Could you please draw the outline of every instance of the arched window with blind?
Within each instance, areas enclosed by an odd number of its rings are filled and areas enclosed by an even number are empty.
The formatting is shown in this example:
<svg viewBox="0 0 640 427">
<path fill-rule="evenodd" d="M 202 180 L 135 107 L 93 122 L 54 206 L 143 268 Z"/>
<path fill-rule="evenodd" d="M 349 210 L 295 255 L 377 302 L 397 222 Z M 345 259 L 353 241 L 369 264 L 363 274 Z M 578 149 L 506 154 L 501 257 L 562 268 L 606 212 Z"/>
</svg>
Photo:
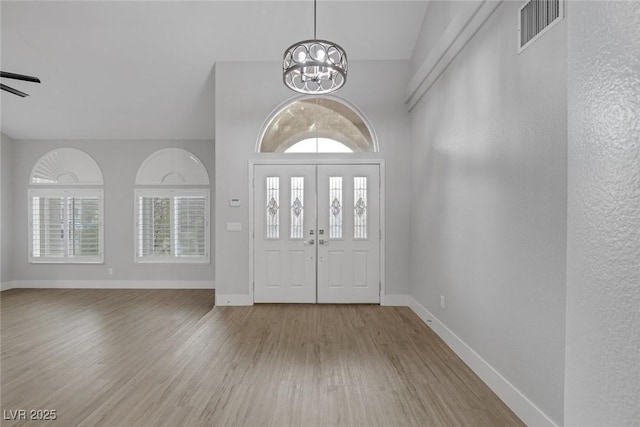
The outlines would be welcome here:
<svg viewBox="0 0 640 427">
<path fill-rule="evenodd" d="M 98 165 L 88 154 L 73 148 L 61 148 L 49 152 L 40 158 L 33 168 L 30 177 L 28 193 L 29 204 L 28 208 L 29 224 L 28 239 L 29 263 L 104 263 L 103 219 L 104 213 L 103 186 L 103 175 Z"/>
<path fill-rule="evenodd" d="M 202 162 L 193 154 L 185 150 L 177 148 L 168 148 L 153 153 L 141 165 L 136 176 L 135 199 L 135 262 L 140 263 L 210 263 L 210 197 L 209 176 Z"/>
</svg>

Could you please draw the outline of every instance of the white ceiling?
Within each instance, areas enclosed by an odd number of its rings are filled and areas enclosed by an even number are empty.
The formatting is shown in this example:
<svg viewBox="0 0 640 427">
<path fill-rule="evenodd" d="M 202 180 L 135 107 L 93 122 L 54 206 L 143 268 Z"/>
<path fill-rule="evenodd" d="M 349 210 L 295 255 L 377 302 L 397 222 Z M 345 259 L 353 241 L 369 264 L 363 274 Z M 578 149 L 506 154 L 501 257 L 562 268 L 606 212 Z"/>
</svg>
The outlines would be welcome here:
<svg viewBox="0 0 640 427">
<path fill-rule="evenodd" d="M 1 70 L 37 76 L 42 80 L 42 85 L 3 79 L 3 83 L 30 94 L 26 99 L 1 91 L 2 131 L 14 139 L 214 139 L 214 90 L 212 67 L 216 61 L 280 61 L 285 48 L 300 39 L 312 38 L 313 6 L 312 1 L 167 1 L 109 2 L 82 1 L 12 2 L 2 0 L 1 4 Z M 345 48 L 351 61 L 410 59 L 427 5 L 426 1 L 322 1 L 318 1 L 318 37 L 335 41 Z"/>
</svg>

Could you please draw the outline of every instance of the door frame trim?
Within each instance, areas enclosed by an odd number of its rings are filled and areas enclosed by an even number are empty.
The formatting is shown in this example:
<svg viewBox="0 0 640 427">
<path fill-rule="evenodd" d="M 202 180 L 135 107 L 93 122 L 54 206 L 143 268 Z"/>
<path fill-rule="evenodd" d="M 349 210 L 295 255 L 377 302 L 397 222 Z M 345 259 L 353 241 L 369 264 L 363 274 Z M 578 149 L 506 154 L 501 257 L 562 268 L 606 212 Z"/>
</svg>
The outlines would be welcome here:
<svg viewBox="0 0 640 427">
<path fill-rule="evenodd" d="M 254 218 L 254 169 L 256 165 L 367 165 L 378 165 L 380 174 L 380 204 L 379 208 L 380 218 L 380 245 L 379 249 L 380 253 L 380 305 L 386 305 L 386 225 L 386 220 L 385 211 L 386 207 L 385 188 L 385 163 L 384 159 L 362 159 L 308 158 L 306 159 L 251 159 L 248 161 L 249 207 L 249 293 L 251 304 L 254 304 L 255 263 L 255 244 L 254 235 L 255 231 Z"/>
</svg>

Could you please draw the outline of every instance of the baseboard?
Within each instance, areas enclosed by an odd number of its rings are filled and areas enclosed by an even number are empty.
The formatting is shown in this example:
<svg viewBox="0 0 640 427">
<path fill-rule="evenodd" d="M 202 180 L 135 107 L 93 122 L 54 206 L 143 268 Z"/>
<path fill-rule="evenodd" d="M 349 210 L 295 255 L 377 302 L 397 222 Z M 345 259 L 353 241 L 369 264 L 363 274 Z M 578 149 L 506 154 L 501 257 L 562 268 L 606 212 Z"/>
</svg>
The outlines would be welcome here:
<svg viewBox="0 0 640 427">
<path fill-rule="evenodd" d="M 249 306 L 253 305 L 253 301 L 250 295 L 246 294 L 217 294 L 215 298 L 215 306 Z"/>
<path fill-rule="evenodd" d="M 384 302 L 380 305 L 387 306 L 409 306 L 409 299 L 408 295 L 400 294 L 394 294 L 390 295 L 384 295 Z"/>
<path fill-rule="evenodd" d="M 9 281 L 5 282 L 1 282 L 0 285 L 0 291 L 3 291 L 11 289 L 14 287 L 12 281 Z"/>
<path fill-rule="evenodd" d="M 214 281 L 166 281 L 144 280 L 17 280 L 10 283 L 13 288 L 27 288 L 50 289 L 66 288 L 71 289 L 215 289 L 215 285 Z"/>
<path fill-rule="evenodd" d="M 557 425 L 532 402 L 452 331 L 448 328 L 434 315 L 411 296 L 407 296 L 410 308 L 470 367 L 526 425 L 540 427 L 546 426 L 557 427 Z"/>
</svg>

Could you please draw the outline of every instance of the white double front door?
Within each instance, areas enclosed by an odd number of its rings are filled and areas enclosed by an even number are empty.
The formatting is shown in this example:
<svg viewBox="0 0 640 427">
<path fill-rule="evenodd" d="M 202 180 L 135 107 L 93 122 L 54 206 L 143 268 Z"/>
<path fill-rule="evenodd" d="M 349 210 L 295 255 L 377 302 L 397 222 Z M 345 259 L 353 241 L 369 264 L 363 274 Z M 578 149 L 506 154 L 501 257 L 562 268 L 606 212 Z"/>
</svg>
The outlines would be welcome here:
<svg viewBox="0 0 640 427">
<path fill-rule="evenodd" d="M 319 303 L 380 303 L 380 176 L 379 165 L 254 165 L 254 302 Z"/>
</svg>

